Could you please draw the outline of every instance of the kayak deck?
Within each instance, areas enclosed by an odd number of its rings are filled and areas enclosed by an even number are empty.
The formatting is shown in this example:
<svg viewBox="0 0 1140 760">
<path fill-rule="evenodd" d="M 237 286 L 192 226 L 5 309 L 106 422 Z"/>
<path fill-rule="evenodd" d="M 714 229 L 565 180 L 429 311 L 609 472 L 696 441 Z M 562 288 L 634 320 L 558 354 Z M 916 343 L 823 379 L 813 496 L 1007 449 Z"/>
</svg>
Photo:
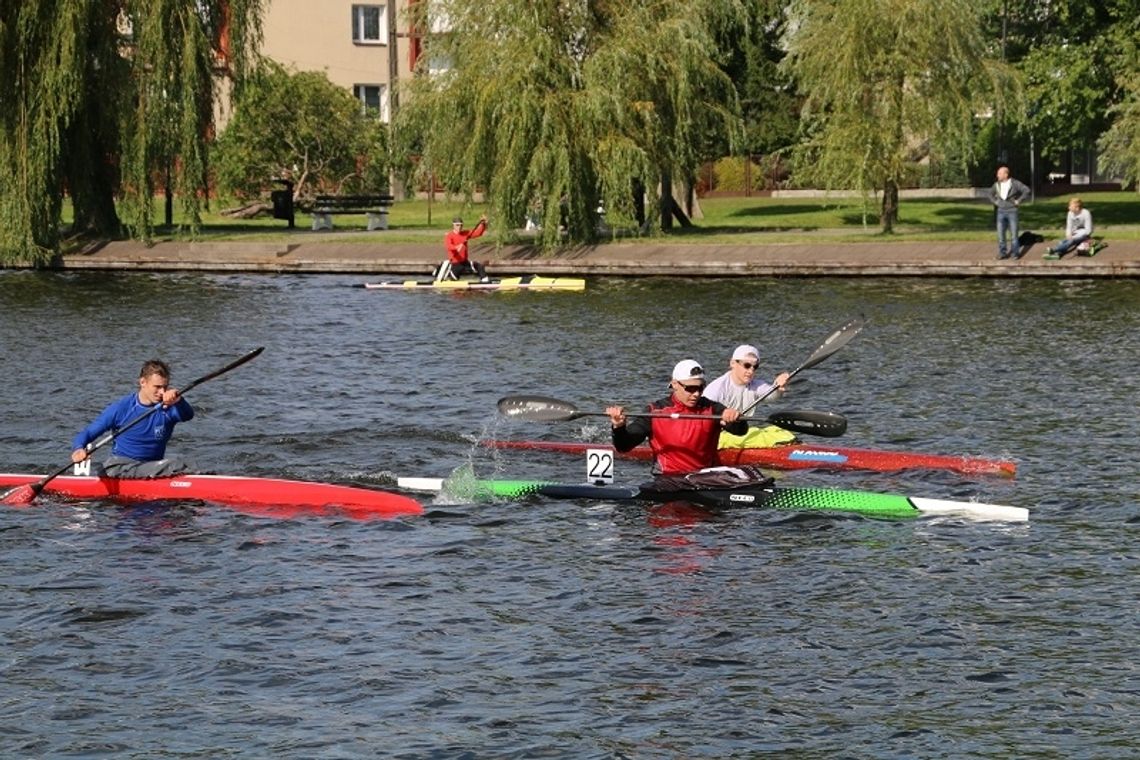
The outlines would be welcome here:
<svg viewBox="0 0 1140 760">
<path fill-rule="evenodd" d="M 424 280 L 387 281 L 372 283 L 364 283 L 364 289 L 387 289 L 447 291 L 516 291 L 520 290 L 577 292 L 585 290 L 585 279 L 564 277 L 544 277 L 532 275 L 530 276 L 503 278 L 492 278 L 488 283 L 475 279 L 443 280 L 444 281 Z"/>
<path fill-rule="evenodd" d="M 908 518 L 924 515 L 956 515 L 981 520 L 1023 522 L 1028 520 L 1029 510 L 1019 507 L 848 490 L 809 487 L 747 486 L 728 489 L 705 489 L 667 492 L 647 491 L 635 486 L 568 484 L 545 481 L 505 480 L 466 480 L 453 484 L 442 479 L 424 478 L 398 478 L 398 487 L 413 491 L 441 491 L 453 486 L 462 493 L 454 494 L 463 498 L 482 499 L 504 498 L 515 499 L 533 495 L 567 499 L 592 499 L 616 501 L 686 501 L 713 508 L 754 507 L 806 511 L 826 511 L 849 512 L 880 518 Z"/>
<path fill-rule="evenodd" d="M 424 513 L 419 502 L 405 495 L 359 487 L 315 482 L 253 477 L 189 474 L 165 478 L 145 479 L 120 479 L 90 476 L 59 476 L 47 482 L 43 493 L 74 499 L 101 499 L 132 502 L 155 500 L 196 500 L 215 503 L 237 508 L 241 511 L 262 516 L 284 517 L 317 516 L 324 514 L 342 514 L 355 519 L 386 518 Z M 0 474 L 0 489 L 37 483 L 42 476 L 23 474 Z"/>
<path fill-rule="evenodd" d="M 943 469 L 970 475 L 997 475 L 1011 477 L 1016 474 L 1016 462 L 987 458 L 903 452 L 846 447 L 825 447 L 798 443 L 759 448 L 719 448 L 717 464 L 728 466 L 751 464 L 782 470 L 818 468 L 825 469 L 860 469 L 883 472 L 889 472 L 910 469 Z M 606 443 L 495 440 L 484 440 L 479 444 L 487 448 L 539 450 L 581 455 L 591 449 L 614 450 Z M 652 453 L 648 446 L 639 446 L 627 452 L 614 452 L 619 457 L 644 461 L 652 459 Z"/>
</svg>

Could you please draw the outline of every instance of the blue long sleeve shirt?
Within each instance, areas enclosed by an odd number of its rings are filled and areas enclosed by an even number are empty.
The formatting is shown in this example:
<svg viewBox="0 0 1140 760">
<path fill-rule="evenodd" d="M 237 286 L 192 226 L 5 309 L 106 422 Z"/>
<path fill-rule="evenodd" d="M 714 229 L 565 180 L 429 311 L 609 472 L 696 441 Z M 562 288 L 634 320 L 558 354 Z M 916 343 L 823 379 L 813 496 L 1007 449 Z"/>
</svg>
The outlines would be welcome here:
<svg viewBox="0 0 1140 760">
<path fill-rule="evenodd" d="M 112 447 L 113 454 L 140 461 L 154 461 L 164 458 L 166 446 L 177 423 L 193 419 L 194 411 L 188 402 L 180 398 L 174 405 L 155 411 L 142 421 L 117 436 Z M 131 421 L 154 408 L 140 403 L 137 393 L 132 393 L 112 403 L 89 425 L 77 434 L 73 440 L 72 450 L 84 447 L 107 432 L 117 430 Z"/>
</svg>

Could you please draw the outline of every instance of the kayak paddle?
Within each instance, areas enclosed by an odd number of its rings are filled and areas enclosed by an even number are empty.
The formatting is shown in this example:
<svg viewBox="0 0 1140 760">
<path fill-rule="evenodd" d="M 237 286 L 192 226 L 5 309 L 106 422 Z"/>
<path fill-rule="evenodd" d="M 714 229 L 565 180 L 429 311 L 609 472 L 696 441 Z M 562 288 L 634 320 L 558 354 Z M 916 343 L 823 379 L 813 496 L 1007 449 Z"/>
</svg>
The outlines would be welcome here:
<svg viewBox="0 0 1140 760">
<path fill-rule="evenodd" d="M 42 491 L 47 483 L 71 469 L 73 463 L 69 462 L 64 467 L 34 483 L 15 487 L 0 497 L 0 503 L 8 505 L 25 505 L 31 503 Z M 117 436 L 141 422 L 162 407 L 162 404 L 155 404 L 152 408 L 134 418 L 117 430 L 109 432 L 99 439 L 88 444 L 85 448 L 89 454 L 99 448 L 114 440 Z M 179 392 L 180 397 L 196 386 L 221 375 L 253 359 L 263 351 L 265 347 L 260 347 L 219 369 L 193 381 Z"/>
<path fill-rule="evenodd" d="M 504 397 L 498 401 L 498 411 L 505 416 L 535 422 L 554 422 L 567 421 L 588 416 L 610 416 L 605 412 L 581 411 L 571 403 L 550 397 L 522 395 Z M 847 421 L 845 417 L 829 412 L 796 410 L 775 413 L 766 418 L 769 423 L 792 432 L 810 434 L 825 437 L 838 437 L 846 431 Z M 627 413 L 627 417 L 683 419 L 721 419 L 717 416 L 682 413 Z"/>
<path fill-rule="evenodd" d="M 805 362 L 789 373 L 788 382 L 801 371 L 817 365 L 835 353 L 853 339 L 863 327 L 865 323 L 862 315 L 855 317 L 839 328 L 828 337 Z M 742 412 L 742 416 L 748 416 L 759 403 L 775 392 L 776 388 L 774 385 L 768 392 L 756 400 Z"/>
</svg>

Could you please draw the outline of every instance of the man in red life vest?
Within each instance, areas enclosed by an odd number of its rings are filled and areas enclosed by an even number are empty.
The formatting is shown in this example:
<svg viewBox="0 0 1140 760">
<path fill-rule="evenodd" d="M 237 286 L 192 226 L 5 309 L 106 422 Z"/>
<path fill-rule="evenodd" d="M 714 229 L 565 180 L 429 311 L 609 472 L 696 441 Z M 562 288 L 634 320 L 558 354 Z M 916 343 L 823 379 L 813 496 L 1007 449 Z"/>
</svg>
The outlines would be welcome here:
<svg viewBox="0 0 1140 760">
<path fill-rule="evenodd" d="M 442 263 L 436 273 L 436 282 L 466 274 L 474 274 L 483 282 L 489 281 L 484 267 L 478 262 L 469 260 L 468 245 L 469 239 L 482 236 L 486 230 L 487 224 L 486 216 L 482 215 L 476 226 L 470 230 L 464 230 L 461 217 L 456 216 L 453 220 L 451 231 L 445 235 L 444 243 L 448 258 L 446 262 Z"/>
<path fill-rule="evenodd" d="M 703 368 L 694 360 L 683 360 L 674 367 L 670 383 L 671 397 L 650 403 L 648 411 L 653 414 L 701 415 L 708 418 L 627 417 L 623 406 L 612 406 L 605 409 L 612 422 L 612 439 L 614 447 L 621 452 L 630 450 L 648 438 L 655 458 L 654 473 L 664 475 L 683 474 L 715 465 L 719 437 L 722 429 L 739 436 L 748 431 L 748 422 L 740 417 L 740 411 L 702 397 L 706 382 Z"/>
</svg>

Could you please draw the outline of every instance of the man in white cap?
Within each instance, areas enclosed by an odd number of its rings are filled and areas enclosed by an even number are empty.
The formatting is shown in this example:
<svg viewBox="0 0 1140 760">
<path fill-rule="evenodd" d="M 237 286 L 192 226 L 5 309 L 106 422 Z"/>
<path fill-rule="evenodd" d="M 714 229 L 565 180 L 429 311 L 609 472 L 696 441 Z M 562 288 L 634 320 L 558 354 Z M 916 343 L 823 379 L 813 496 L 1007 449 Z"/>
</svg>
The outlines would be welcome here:
<svg viewBox="0 0 1140 760">
<path fill-rule="evenodd" d="M 606 411 L 612 422 L 612 442 L 617 451 L 628 451 L 648 439 L 655 458 L 654 472 L 665 475 L 683 474 L 715 465 L 719 437 L 722 430 L 738 435 L 746 434 L 748 427 L 739 410 L 728 408 L 701 395 L 706 386 L 704 370 L 695 360 L 684 360 L 675 365 L 670 381 L 671 397 L 650 403 L 648 412 L 662 416 L 628 418 L 622 406 L 610 406 Z M 687 415 L 683 417 L 669 417 L 664 415 Z"/>
<path fill-rule="evenodd" d="M 743 412 L 747 411 L 747 417 L 753 416 L 759 399 L 777 399 L 782 397 L 791 374 L 785 372 L 779 373 L 771 384 L 757 377 L 759 351 L 754 345 L 742 344 L 735 349 L 730 360 L 728 371 L 711 382 L 704 391 L 704 397 Z M 792 442 L 795 438 L 794 434 L 774 426 L 765 426 L 750 429 L 746 436 L 721 435 L 720 448 L 757 448 Z"/>
</svg>

